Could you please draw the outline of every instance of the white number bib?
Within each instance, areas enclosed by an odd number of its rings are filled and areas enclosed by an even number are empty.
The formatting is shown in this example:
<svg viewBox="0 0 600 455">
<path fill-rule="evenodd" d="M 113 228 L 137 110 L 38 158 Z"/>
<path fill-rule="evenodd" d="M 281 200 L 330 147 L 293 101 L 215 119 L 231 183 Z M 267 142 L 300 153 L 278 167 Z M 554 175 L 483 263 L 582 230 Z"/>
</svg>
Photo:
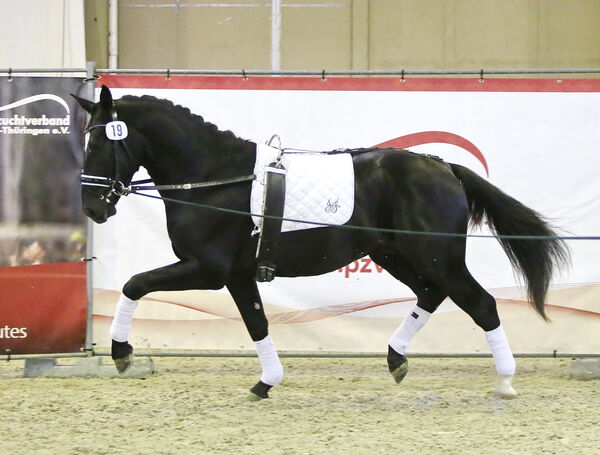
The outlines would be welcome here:
<svg viewBox="0 0 600 455">
<path fill-rule="evenodd" d="M 128 131 L 127 126 L 124 121 L 112 121 L 107 123 L 105 127 L 105 133 L 108 139 L 113 140 L 121 140 L 125 139 L 128 135 Z"/>
</svg>

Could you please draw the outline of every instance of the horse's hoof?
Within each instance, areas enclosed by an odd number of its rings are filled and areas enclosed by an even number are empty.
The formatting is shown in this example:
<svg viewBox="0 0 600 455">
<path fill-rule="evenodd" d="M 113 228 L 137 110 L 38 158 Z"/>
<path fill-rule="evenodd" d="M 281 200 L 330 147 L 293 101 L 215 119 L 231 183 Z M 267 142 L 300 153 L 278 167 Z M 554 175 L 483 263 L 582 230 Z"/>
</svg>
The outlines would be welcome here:
<svg viewBox="0 0 600 455">
<path fill-rule="evenodd" d="M 129 355 L 129 356 L 119 359 L 114 359 L 115 366 L 119 374 L 123 375 L 124 374 L 128 371 L 132 364 L 133 359 L 133 355 Z"/>
<path fill-rule="evenodd" d="M 119 374 L 124 374 L 131 366 L 133 359 L 133 348 L 129 343 L 125 342 L 118 342 L 112 339 L 111 356 L 115 364 L 115 366 Z"/>
<path fill-rule="evenodd" d="M 248 398 L 251 401 L 257 401 L 269 398 L 268 391 L 273 387 L 261 381 L 259 381 L 250 391 Z"/>
<path fill-rule="evenodd" d="M 396 383 L 399 384 L 404 378 L 407 374 L 408 370 L 408 366 L 407 363 L 405 363 L 401 365 L 401 366 L 390 372 Z"/>
<path fill-rule="evenodd" d="M 498 375 L 498 379 L 496 389 L 494 392 L 494 395 L 502 399 L 512 399 L 517 398 L 518 394 L 512 386 L 512 375 Z"/>
<path fill-rule="evenodd" d="M 408 362 L 407 357 L 403 355 L 398 353 L 390 346 L 388 346 L 388 352 L 387 361 L 389 370 L 396 383 L 399 384 L 403 380 L 406 375 L 408 371 Z"/>
<path fill-rule="evenodd" d="M 247 400 L 252 402 L 256 402 L 265 399 L 257 395 L 252 392 L 249 392 L 247 396 Z"/>
</svg>

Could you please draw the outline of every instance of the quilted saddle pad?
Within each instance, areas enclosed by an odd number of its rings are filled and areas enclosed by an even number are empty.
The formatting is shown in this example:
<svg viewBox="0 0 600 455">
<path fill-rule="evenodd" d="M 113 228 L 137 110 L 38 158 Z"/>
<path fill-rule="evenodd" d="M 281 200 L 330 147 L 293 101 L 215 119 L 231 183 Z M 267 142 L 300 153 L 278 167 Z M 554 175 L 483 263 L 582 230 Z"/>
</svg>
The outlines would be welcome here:
<svg viewBox="0 0 600 455">
<path fill-rule="evenodd" d="M 354 207 L 354 169 L 351 155 L 346 153 L 329 154 L 318 152 L 289 152 L 284 149 L 281 162 L 287 171 L 284 213 L 283 218 L 300 221 L 282 221 L 282 232 L 314 228 L 323 226 L 302 222 L 306 221 L 336 225 L 342 225 L 351 218 Z M 264 144 L 258 144 L 254 172 L 257 178 L 252 184 L 251 201 L 251 213 L 263 215 L 264 179 L 265 175 L 264 168 L 277 160 L 280 149 Z M 253 216 L 254 223 L 258 228 L 262 227 L 262 217 Z"/>
</svg>

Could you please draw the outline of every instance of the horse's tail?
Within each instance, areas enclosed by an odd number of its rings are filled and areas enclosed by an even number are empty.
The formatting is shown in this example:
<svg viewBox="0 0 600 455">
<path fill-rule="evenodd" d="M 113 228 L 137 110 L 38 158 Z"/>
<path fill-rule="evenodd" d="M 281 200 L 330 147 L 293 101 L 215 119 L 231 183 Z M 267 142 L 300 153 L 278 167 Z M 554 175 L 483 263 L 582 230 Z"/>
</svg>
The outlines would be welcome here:
<svg viewBox="0 0 600 455">
<path fill-rule="evenodd" d="M 556 268 L 560 268 L 569 264 L 569 250 L 565 242 L 558 238 L 548 222 L 535 211 L 525 206 L 467 168 L 452 163 L 452 169 L 455 175 L 462 183 L 468 200 L 471 225 L 480 225 L 485 215 L 489 227 L 495 234 L 513 266 L 526 281 L 528 300 L 544 320 L 548 321 L 545 311 L 544 305 L 549 283 Z M 541 239 L 513 238 L 509 236 L 537 236 Z"/>
</svg>

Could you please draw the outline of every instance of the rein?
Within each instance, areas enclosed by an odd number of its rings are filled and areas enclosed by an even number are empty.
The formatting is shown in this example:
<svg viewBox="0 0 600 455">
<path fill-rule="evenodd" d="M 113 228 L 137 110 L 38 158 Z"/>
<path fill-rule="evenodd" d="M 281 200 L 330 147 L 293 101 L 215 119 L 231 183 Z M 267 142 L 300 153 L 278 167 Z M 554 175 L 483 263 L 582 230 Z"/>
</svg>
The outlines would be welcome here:
<svg viewBox="0 0 600 455">
<path fill-rule="evenodd" d="M 203 188 L 219 186 L 256 180 L 256 175 L 254 174 L 253 174 L 225 179 L 202 182 L 167 185 L 144 185 L 144 184 L 153 182 L 151 179 L 141 180 L 132 182 L 130 186 L 123 188 L 125 195 L 131 193 L 135 193 L 139 191 L 159 190 L 189 190 L 199 188 Z"/>
<path fill-rule="evenodd" d="M 139 180 L 131 182 L 129 186 L 125 186 L 121 181 L 117 180 L 118 176 L 116 153 L 116 144 L 120 143 L 130 157 L 131 155 L 125 142 L 125 138 L 121 139 L 109 139 L 113 145 L 113 158 L 115 165 L 115 178 L 100 176 L 90 175 L 82 173 L 80 179 L 82 186 L 88 186 L 103 187 L 109 190 L 106 194 L 100 194 L 99 199 L 107 203 L 111 203 L 111 196 L 126 196 L 132 193 L 155 190 L 159 191 L 182 190 L 189 190 L 201 188 L 207 188 L 227 185 L 256 180 L 255 174 L 210 181 L 191 183 L 164 185 L 146 185 L 152 183 L 152 179 Z M 105 124 L 99 124 L 88 127 L 84 130 L 85 134 L 96 128 L 106 128 L 110 123 Z M 117 115 L 114 105 L 111 114 L 113 121 L 118 121 Z"/>
</svg>

